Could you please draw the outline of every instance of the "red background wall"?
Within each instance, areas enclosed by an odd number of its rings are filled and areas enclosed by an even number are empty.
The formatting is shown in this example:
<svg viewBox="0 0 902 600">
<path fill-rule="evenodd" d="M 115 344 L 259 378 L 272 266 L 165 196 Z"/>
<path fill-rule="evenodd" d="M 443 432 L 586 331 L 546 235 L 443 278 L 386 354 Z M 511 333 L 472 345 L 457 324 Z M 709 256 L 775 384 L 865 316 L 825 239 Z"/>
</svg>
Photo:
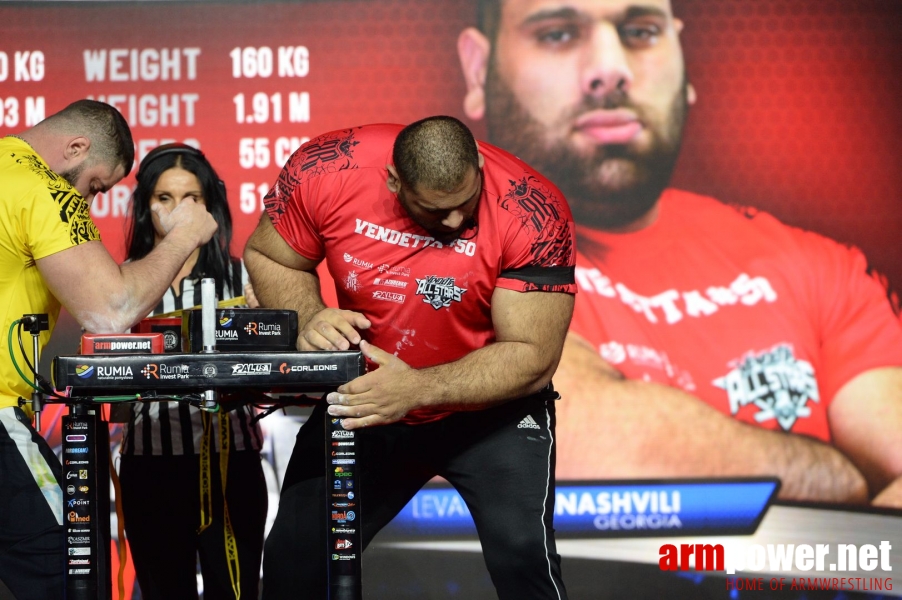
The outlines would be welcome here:
<svg viewBox="0 0 902 600">
<path fill-rule="evenodd" d="M 9 56 L 9 76 L 0 83 L 0 99 L 45 96 L 47 115 L 82 96 L 198 93 L 194 126 L 133 126 L 135 140 L 150 147 L 158 140 L 196 139 L 227 182 L 236 222 L 235 253 L 239 252 L 256 221 L 258 210 L 241 212 L 241 183 L 265 187 L 273 182 L 279 166 L 272 160 L 267 168 L 241 168 L 239 161 L 240 138 L 266 138 L 271 146 L 278 137 L 301 138 L 343 126 L 382 121 L 407 122 L 436 112 L 461 116 L 463 85 L 454 48 L 457 33 L 476 18 L 473 0 L 336 0 L 286 3 L 202 2 L 131 3 L 127 2 L 7 3 L 0 11 L 0 50 Z M 902 287 L 902 264 L 897 236 L 902 229 L 902 178 L 897 167 L 902 151 L 902 121 L 898 109 L 900 95 L 902 3 L 892 0 L 674 0 L 674 12 L 687 23 L 682 37 L 691 79 L 700 96 L 691 113 L 675 184 L 731 202 L 758 206 L 789 222 L 859 246 L 897 288 Z M 201 47 L 196 80 L 170 81 L 86 82 L 83 50 Z M 304 46 L 309 49 L 309 73 L 303 77 L 233 78 L 231 52 L 234 48 Z M 283 122 L 236 123 L 235 95 L 244 92 L 247 106 L 255 93 L 282 94 Z M 94 213 L 109 248 L 117 257 L 123 255 L 123 218 L 114 214 L 109 199 L 98 198 Z M 41 81 L 14 81 L 14 52 L 40 50 L 45 54 L 45 74 Z M 287 96 L 292 92 L 310 93 L 310 122 L 288 123 Z M 24 122 L 13 128 L 0 122 L 0 135 L 22 130 Z"/>
<path fill-rule="evenodd" d="M 889 277 L 896 290 L 902 289 L 902 245 L 898 242 L 902 226 L 902 175 L 898 166 L 902 155 L 902 117 L 899 110 L 902 88 L 898 75 L 902 70 L 902 3 L 894 0 L 863 0 L 852 2 L 826 0 L 674 0 L 674 11 L 686 22 L 682 38 L 691 80 L 700 94 L 684 135 L 684 148 L 674 183 L 728 201 L 759 207 L 790 223 L 863 248 L 872 265 Z"/>
</svg>

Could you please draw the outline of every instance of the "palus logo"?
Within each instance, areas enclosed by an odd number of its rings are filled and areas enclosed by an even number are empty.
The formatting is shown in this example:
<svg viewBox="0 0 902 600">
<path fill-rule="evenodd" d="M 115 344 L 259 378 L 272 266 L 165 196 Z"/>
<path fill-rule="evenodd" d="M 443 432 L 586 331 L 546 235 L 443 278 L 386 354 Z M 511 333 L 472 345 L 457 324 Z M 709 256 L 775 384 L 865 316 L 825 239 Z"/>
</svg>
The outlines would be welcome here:
<svg viewBox="0 0 902 600">
<path fill-rule="evenodd" d="M 86 378 L 91 377 L 94 373 L 94 367 L 91 365 L 76 365 L 75 371 L 77 376 L 80 378 Z"/>
<path fill-rule="evenodd" d="M 219 319 L 219 323 L 220 327 L 226 328 L 231 327 L 233 321 L 232 317 L 224 315 Z"/>
</svg>

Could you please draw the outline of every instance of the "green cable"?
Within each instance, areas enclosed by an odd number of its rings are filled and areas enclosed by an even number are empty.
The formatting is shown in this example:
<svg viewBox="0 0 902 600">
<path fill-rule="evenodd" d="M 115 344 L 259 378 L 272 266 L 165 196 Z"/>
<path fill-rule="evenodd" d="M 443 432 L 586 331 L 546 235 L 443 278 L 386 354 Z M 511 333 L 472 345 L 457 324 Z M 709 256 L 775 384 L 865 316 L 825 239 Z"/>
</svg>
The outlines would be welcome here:
<svg viewBox="0 0 902 600">
<path fill-rule="evenodd" d="M 13 321 L 9 328 L 8 337 L 8 342 L 10 357 L 13 365 L 20 376 L 27 384 L 38 392 L 43 393 L 43 391 L 27 378 L 20 368 L 15 357 L 13 348 L 12 339 L 13 330 L 22 320 L 18 319 Z"/>
<path fill-rule="evenodd" d="M 102 402 L 128 402 L 137 400 L 141 400 L 141 396 L 138 394 L 128 396 L 107 396 L 99 397 Z"/>
<path fill-rule="evenodd" d="M 29 386 L 39 392 L 44 393 L 41 389 L 33 384 L 22 371 L 19 366 L 15 357 L 12 342 L 12 335 L 15 328 L 21 321 L 21 319 L 12 322 L 8 334 L 8 341 L 10 357 L 13 365 L 20 376 Z M 130 396 L 112 396 L 104 397 L 104 400 L 110 402 L 122 402 L 133 401 L 142 397 L 137 394 Z"/>
</svg>

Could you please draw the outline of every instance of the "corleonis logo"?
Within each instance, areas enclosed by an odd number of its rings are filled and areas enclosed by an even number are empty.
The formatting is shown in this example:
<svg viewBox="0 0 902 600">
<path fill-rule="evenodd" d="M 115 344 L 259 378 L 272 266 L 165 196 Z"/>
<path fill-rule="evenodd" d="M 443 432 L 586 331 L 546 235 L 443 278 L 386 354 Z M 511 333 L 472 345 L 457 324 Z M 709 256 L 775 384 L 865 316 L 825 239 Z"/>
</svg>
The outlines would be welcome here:
<svg viewBox="0 0 902 600">
<path fill-rule="evenodd" d="M 80 378 L 86 378 L 91 377 L 94 373 L 94 367 L 91 365 L 76 365 L 75 371 L 77 376 Z"/>
<path fill-rule="evenodd" d="M 302 365 L 290 365 L 287 363 L 283 363 L 279 367 L 280 373 L 285 374 L 293 372 L 333 371 L 338 371 L 338 364 L 324 364 Z"/>
<path fill-rule="evenodd" d="M 233 321 L 232 317 L 227 316 L 223 315 L 219 320 L 219 323 L 220 327 L 226 328 L 231 327 Z"/>
</svg>

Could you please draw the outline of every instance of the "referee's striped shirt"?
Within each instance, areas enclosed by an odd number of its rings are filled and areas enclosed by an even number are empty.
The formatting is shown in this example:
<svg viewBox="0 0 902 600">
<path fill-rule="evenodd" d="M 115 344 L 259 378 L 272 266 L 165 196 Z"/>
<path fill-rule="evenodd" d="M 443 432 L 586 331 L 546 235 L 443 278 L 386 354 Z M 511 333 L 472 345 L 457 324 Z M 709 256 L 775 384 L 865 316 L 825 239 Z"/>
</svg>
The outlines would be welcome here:
<svg viewBox="0 0 902 600">
<path fill-rule="evenodd" d="M 200 410 L 183 402 L 135 402 L 126 425 L 122 453 L 126 455 L 195 455 L 200 453 L 203 430 Z M 228 413 L 230 424 L 230 447 L 232 451 L 260 450 L 262 446 L 262 434 L 258 424 L 251 424 L 253 407 L 245 405 Z M 201 281 L 186 277 L 180 282 L 180 292 L 177 296 L 170 287 L 150 316 L 201 305 Z M 222 300 L 242 295 L 248 277 L 242 262 L 236 260 L 236 267 L 241 269 L 242 289 L 232 291 L 228 285 L 224 286 Z M 213 427 L 212 438 L 217 453 L 220 449 L 219 419 L 214 413 L 210 418 Z"/>
</svg>

